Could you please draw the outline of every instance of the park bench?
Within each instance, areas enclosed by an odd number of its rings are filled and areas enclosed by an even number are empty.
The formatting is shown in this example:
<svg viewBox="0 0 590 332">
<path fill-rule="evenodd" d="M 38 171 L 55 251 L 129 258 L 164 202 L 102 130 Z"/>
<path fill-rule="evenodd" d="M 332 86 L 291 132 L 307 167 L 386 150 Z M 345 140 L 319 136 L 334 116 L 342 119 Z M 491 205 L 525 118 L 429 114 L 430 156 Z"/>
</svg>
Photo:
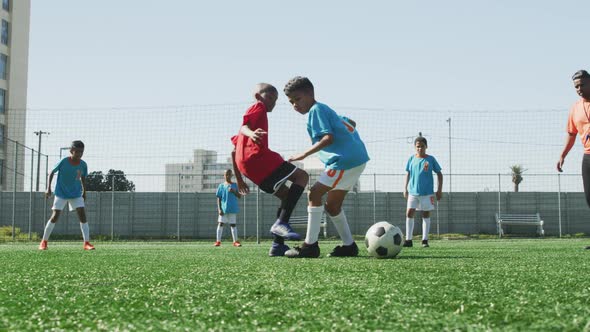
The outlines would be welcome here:
<svg viewBox="0 0 590 332">
<path fill-rule="evenodd" d="M 543 226 L 544 222 L 541 218 L 539 213 L 533 214 L 522 214 L 500 213 L 496 213 L 496 221 L 498 229 L 498 234 L 500 239 L 504 233 L 502 226 L 505 225 L 530 226 L 537 226 L 537 234 L 544 237 L 544 233 Z"/>
<path fill-rule="evenodd" d="M 296 216 L 290 218 L 289 222 L 293 228 L 294 227 L 307 226 L 308 218 L 308 216 Z M 326 217 L 325 213 L 323 213 L 321 221 L 320 226 L 323 230 L 324 239 L 325 238 L 327 238 L 327 224 Z"/>
</svg>

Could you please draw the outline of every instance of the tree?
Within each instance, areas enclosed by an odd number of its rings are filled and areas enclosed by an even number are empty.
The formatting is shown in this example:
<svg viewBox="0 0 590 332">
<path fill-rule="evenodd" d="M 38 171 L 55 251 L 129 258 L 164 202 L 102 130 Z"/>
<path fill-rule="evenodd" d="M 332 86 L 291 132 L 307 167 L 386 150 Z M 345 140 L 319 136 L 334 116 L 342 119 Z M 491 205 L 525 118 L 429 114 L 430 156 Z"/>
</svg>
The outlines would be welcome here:
<svg viewBox="0 0 590 332">
<path fill-rule="evenodd" d="M 86 180 L 86 191 L 113 191 L 113 177 L 114 179 L 114 191 L 126 191 L 131 192 L 135 191 L 135 184 L 131 181 L 127 179 L 123 171 L 110 169 L 106 175 L 105 175 L 100 171 L 91 172 L 88 176 Z"/>
<path fill-rule="evenodd" d="M 512 172 L 512 181 L 514 184 L 514 192 L 519 192 L 519 185 L 523 180 L 522 174 L 527 170 L 520 165 L 516 164 L 516 165 L 509 166 Z"/>
<path fill-rule="evenodd" d="M 105 187 L 105 181 L 104 174 L 100 171 L 96 171 L 89 173 L 87 177 L 85 182 L 86 186 L 86 191 L 108 191 Z"/>
</svg>

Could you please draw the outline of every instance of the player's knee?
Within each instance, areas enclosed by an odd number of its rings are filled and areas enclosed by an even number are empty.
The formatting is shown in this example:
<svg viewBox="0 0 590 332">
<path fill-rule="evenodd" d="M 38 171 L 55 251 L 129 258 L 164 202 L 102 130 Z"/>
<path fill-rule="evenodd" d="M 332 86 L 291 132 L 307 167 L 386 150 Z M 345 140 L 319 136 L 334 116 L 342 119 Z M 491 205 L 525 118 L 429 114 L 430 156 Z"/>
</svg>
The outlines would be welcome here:
<svg viewBox="0 0 590 332">
<path fill-rule="evenodd" d="M 224 223 L 220 222 L 218 224 L 219 227 L 223 227 L 224 225 Z"/>
<path fill-rule="evenodd" d="M 415 210 L 413 209 L 408 209 L 406 213 L 406 216 L 409 218 L 413 218 L 415 213 Z"/>
<path fill-rule="evenodd" d="M 325 211 L 331 216 L 336 216 L 340 214 L 341 210 L 341 205 L 331 204 L 326 203 L 324 206 Z"/>
<path fill-rule="evenodd" d="M 57 222 L 59 218 L 60 214 L 58 210 L 54 210 L 51 216 L 50 217 L 50 222 L 54 223 L 58 223 Z"/>
<path fill-rule="evenodd" d="M 303 187 L 304 187 L 308 184 L 309 180 L 309 174 L 306 172 L 301 170 L 298 175 L 297 178 L 297 184 Z"/>
<path fill-rule="evenodd" d="M 236 224 L 230 224 L 231 229 L 232 228 L 235 228 L 236 226 Z"/>
</svg>

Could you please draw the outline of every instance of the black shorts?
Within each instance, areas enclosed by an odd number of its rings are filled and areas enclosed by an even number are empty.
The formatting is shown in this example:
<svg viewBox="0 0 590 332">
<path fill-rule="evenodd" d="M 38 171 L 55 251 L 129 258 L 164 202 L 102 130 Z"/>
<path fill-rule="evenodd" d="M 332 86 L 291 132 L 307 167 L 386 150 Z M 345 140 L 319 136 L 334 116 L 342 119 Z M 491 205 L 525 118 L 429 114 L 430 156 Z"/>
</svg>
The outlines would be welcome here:
<svg viewBox="0 0 590 332">
<path fill-rule="evenodd" d="M 270 194 L 274 194 L 287 179 L 290 176 L 296 171 L 297 167 L 290 163 L 285 161 L 269 176 L 261 183 L 259 187 L 265 192 Z"/>
</svg>

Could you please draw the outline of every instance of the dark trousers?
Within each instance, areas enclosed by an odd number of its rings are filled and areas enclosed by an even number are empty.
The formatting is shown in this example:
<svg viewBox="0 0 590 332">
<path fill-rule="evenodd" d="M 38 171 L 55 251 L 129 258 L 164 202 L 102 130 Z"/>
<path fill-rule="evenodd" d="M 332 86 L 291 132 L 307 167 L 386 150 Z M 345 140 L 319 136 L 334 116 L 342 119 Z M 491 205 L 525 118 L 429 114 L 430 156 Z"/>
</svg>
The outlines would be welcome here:
<svg viewBox="0 0 590 332">
<path fill-rule="evenodd" d="M 590 154 L 584 154 L 584 155 L 582 163 L 582 173 L 584 190 L 586 201 L 589 207 L 590 207 Z"/>
</svg>

